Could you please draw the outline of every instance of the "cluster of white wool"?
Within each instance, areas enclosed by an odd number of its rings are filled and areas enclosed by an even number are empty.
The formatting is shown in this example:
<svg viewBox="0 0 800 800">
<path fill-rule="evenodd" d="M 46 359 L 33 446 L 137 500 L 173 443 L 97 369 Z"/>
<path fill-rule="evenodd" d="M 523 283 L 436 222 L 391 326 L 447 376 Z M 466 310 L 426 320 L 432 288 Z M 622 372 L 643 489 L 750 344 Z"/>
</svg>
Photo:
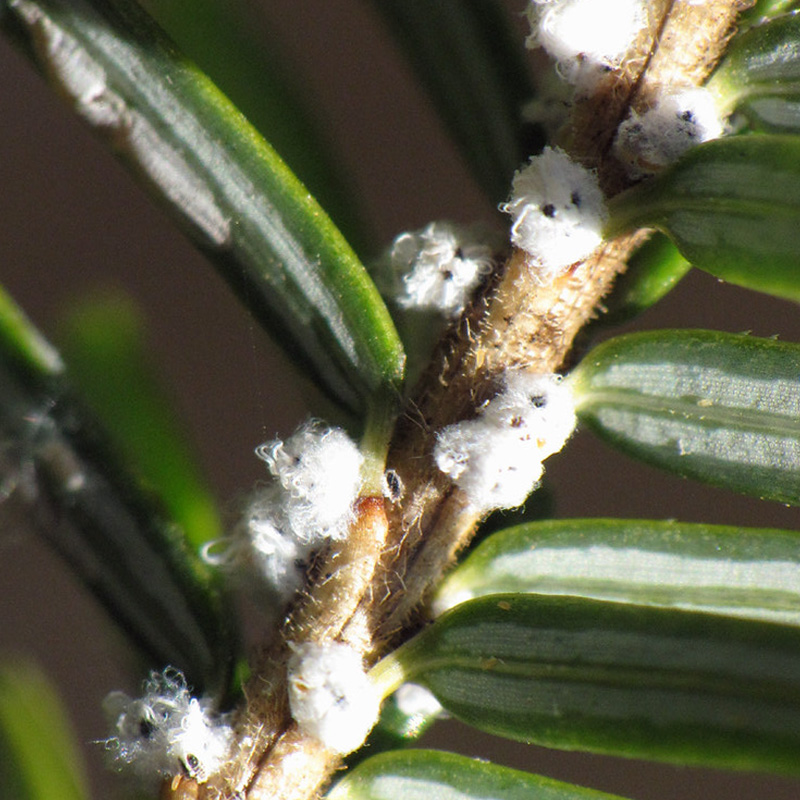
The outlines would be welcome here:
<svg viewBox="0 0 800 800">
<path fill-rule="evenodd" d="M 614 144 L 614 154 L 626 166 L 631 177 L 636 178 L 655 173 L 675 161 L 686 151 L 698 144 L 719 137 L 723 134 L 725 126 L 710 92 L 701 88 L 689 88 L 680 90 L 664 91 L 657 97 L 654 106 L 640 114 L 633 110 L 618 128 Z"/>
<path fill-rule="evenodd" d="M 263 444 L 256 449 L 257 456 L 262 459 L 280 487 L 280 504 L 294 536 L 302 542 L 319 542 L 324 539 L 341 539 L 345 537 L 353 516 L 353 507 L 361 482 L 360 472 L 363 458 L 356 445 L 342 429 L 325 426 L 315 420 L 302 425 L 286 442 L 278 439 Z"/>
<path fill-rule="evenodd" d="M 332 642 L 324 644 L 306 643 L 299 644 L 289 643 L 293 653 L 288 664 L 289 703 L 292 716 L 302 731 L 316 739 L 329 749 L 342 754 L 350 753 L 361 745 L 378 719 L 381 697 L 365 671 L 359 654 L 347 644 Z"/>
<path fill-rule="evenodd" d="M 203 556 L 207 562 L 236 572 L 247 566 L 256 572 L 281 604 L 287 602 L 302 587 L 308 562 L 326 541 L 344 539 L 354 518 L 354 505 L 360 489 L 363 458 L 357 446 L 343 431 L 313 420 L 304 424 L 286 441 L 278 439 L 260 445 L 255 452 L 266 464 L 275 481 L 256 493 L 251 499 L 229 542 L 224 543 L 222 551 L 218 553 L 219 541 L 204 547 Z"/>
<path fill-rule="evenodd" d="M 219 770 L 231 747 L 234 732 L 225 717 L 214 713 L 210 699 L 192 697 L 180 672 L 169 669 L 161 673 L 153 672 L 144 685 L 144 696 L 134 699 L 122 692 L 111 692 L 104 701 L 104 709 L 111 723 L 113 735 L 104 742 L 116 766 L 121 768 L 130 766 L 141 779 L 187 775 L 201 784 Z"/>
<path fill-rule="evenodd" d="M 394 699 L 397 707 L 400 712 L 410 718 L 426 719 L 435 716 L 447 716 L 443 708 L 431 691 L 425 687 L 412 682 L 405 682 L 394 692 Z"/>
<path fill-rule="evenodd" d="M 234 539 L 226 555 L 231 561 L 233 566 L 241 567 L 241 561 L 245 561 L 266 585 L 281 605 L 287 602 L 302 588 L 306 571 L 314 546 L 310 539 L 295 534 L 286 517 L 279 487 L 270 485 L 253 496 L 235 532 Z"/>
<path fill-rule="evenodd" d="M 445 221 L 436 221 L 417 231 L 403 233 L 396 237 L 384 258 L 381 267 L 384 273 L 379 279 L 385 292 L 396 305 L 405 310 L 432 311 L 451 318 L 459 315 L 479 282 L 491 270 L 493 247 L 473 229 Z"/>
<path fill-rule="evenodd" d="M 590 89 L 608 69 L 619 65 L 647 20 L 647 4 L 640 0 L 544 0 L 531 0 L 527 12 L 532 32 L 525 42 L 529 48 L 542 47 L 557 63 L 560 75 L 579 89 Z"/>
<path fill-rule="evenodd" d="M 527 165 L 515 173 L 513 181 L 511 198 L 499 208 L 512 216 L 511 237 L 513 243 L 528 253 L 536 275 L 542 284 L 549 284 L 573 264 L 591 254 L 603 240 L 603 227 L 608 215 L 606 204 L 595 173 L 574 162 L 566 153 L 559 149 L 546 147 L 540 155 L 532 157 Z"/>
<path fill-rule="evenodd" d="M 505 389 L 482 408 L 478 417 L 447 426 L 438 433 L 433 455 L 437 467 L 451 478 L 466 495 L 471 507 L 478 512 L 520 506 L 536 486 L 543 473 L 542 461 L 561 449 L 575 428 L 576 420 L 571 392 L 558 375 L 514 371 L 507 376 Z"/>
</svg>

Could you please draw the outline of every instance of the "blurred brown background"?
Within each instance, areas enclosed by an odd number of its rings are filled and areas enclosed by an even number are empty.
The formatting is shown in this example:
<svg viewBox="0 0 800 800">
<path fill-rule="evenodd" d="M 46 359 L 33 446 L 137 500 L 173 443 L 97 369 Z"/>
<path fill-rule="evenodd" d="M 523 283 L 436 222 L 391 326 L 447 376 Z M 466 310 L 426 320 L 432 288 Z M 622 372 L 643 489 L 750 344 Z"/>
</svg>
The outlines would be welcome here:
<svg viewBox="0 0 800 800">
<path fill-rule="evenodd" d="M 225 509 L 264 472 L 252 449 L 268 436 L 287 434 L 306 415 L 310 394 L 208 266 L 108 153 L 53 95 L 18 54 L 0 40 L 0 279 L 45 332 L 55 337 L 60 311 L 74 298 L 98 286 L 121 286 L 145 306 L 151 327 L 153 352 L 197 443 L 201 461 Z M 253 31 L 281 41 L 298 84 L 304 88 L 351 179 L 378 242 L 439 217 L 471 222 L 494 213 L 476 188 L 408 68 L 368 3 L 357 0 L 252 0 Z M 35 538 L 11 502 L 0 508 L 0 650 L 32 654 L 45 665 L 67 699 L 80 739 L 87 743 L 106 735 L 98 704 L 115 687 L 134 691 L 141 676 L 134 673 L 130 657 L 104 617 L 51 554 Z M 798 510 L 746 499 L 672 478 L 618 456 L 584 433 L 547 466 L 560 516 L 618 515 L 799 528 Z M 544 751 L 483 737 L 452 722 L 440 725 L 427 742 L 644 800 L 706 800 L 714 798 L 795 800 L 800 784 L 761 776 L 739 776 Z M 640 320 L 637 327 L 688 326 L 752 332 L 800 341 L 797 306 L 728 287 L 700 273 L 690 276 L 667 300 Z M 112 796 L 111 782 L 101 769 L 101 746 L 87 744 L 96 798 Z"/>
</svg>

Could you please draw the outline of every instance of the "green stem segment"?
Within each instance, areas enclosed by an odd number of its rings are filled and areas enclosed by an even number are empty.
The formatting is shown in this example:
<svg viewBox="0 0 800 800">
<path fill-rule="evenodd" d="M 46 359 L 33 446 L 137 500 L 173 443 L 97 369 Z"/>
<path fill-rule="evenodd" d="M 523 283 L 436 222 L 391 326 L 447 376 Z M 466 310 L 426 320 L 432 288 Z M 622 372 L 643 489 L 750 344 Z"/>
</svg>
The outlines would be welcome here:
<svg viewBox="0 0 800 800">
<path fill-rule="evenodd" d="M 367 415 L 365 429 L 361 439 L 360 447 L 364 458 L 364 464 L 362 470 L 363 483 L 362 494 L 366 496 L 380 496 L 385 492 L 384 479 L 389 442 L 393 431 L 400 399 L 396 393 L 386 393 L 377 396 L 371 405 Z"/>
</svg>

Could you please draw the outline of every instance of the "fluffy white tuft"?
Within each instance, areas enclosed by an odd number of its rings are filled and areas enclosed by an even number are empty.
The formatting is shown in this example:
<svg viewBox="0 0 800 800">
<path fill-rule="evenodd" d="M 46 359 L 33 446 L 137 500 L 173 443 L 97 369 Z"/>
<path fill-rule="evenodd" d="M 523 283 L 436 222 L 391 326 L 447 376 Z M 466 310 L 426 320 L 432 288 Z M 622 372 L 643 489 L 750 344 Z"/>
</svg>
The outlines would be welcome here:
<svg viewBox="0 0 800 800">
<path fill-rule="evenodd" d="M 532 374 L 520 371 L 507 376 L 505 390 L 486 404 L 477 418 L 445 427 L 438 435 L 433 455 L 438 468 L 452 479 L 467 496 L 470 504 L 476 511 L 483 512 L 499 508 L 511 508 L 521 505 L 543 475 L 542 461 L 562 448 L 574 429 L 576 421 L 571 393 L 557 375 Z"/>
<path fill-rule="evenodd" d="M 701 88 L 692 88 L 660 95 L 653 107 L 641 114 L 632 111 L 626 120 L 619 126 L 614 144 L 614 153 L 621 162 L 625 164 L 631 177 L 640 177 L 654 173 L 677 160 L 682 154 L 695 145 L 722 136 L 725 126 L 710 92 Z"/>
<path fill-rule="evenodd" d="M 287 441 L 275 440 L 257 447 L 256 453 L 264 462 L 283 490 L 283 509 L 293 534 L 301 543 L 328 538 L 340 539 L 345 537 L 353 516 L 353 504 L 357 498 L 361 483 L 361 469 L 363 458 L 355 443 L 341 429 L 328 427 L 314 420 L 303 425 Z"/>
<path fill-rule="evenodd" d="M 590 88 L 606 70 L 619 64 L 646 22 L 646 4 L 641 0 L 546 0 L 531 0 L 526 11 L 532 31 L 525 44 L 530 48 L 542 47 L 556 62 L 563 77 L 578 87 Z"/>
<path fill-rule="evenodd" d="M 313 644 L 290 644 L 293 652 L 288 664 L 289 701 L 292 716 L 303 731 L 317 739 L 326 747 L 338 753 L 346 754 L 358 748 L 364 741 L 377 720 L 380 708 L 381 698 L 363 668 L 361 658 L 353 648 L 343 643 Z"/>
<path fill-rule="evenodd" d="M 294 536 L 288 521 L 283 514 L 277 487 L 269 487 L 253 498 L 243 520 L 250 548 L 252 565 L 276 593 L 281 603 L 288 601 L 303 586 L 307 564 L 313 550 L 309 537 Z"/>
<path fill-rule="evenodd" d="M 520 440 L 535 446 L 542 460 L 559 451 L 575 429 L 576 419 L 571 391 L 558 375 L 513 371 L 507 375 L 505 389 L 484 407 L 481 418 L 488 424 L 503 430 L 511 430 Z"/>
<path fill-rule="evenodd" d="M 526 444 L 511 431 L 501 430 L 486 424 L 481 420 L 470 420 L 446 427 L 438 435 L 434 453 L 434 458 L 438 468 L 449 476 L 466 494 L 472 507 L 477 511 L 486 511 L 499 508 L 514 508 L 520 506 L 535 487 L 543 474 L 543 467 L 541 462 Z"/>
<path fill-rule="evenodd" d="M 265 601 L 284 607 L 304 585 L 306 570 L 313 551 L 312 545 L 306 540 L 301 541 L 293 534 L 283 511 L 280 486 L 272 485 L 260 490 L 252 496 L 240 520 L 229 537 L 210 542 L 201 549 L 201 556 L 205 562 L 226 572 L 239 584 L 251 590 L 256 586 L 266 587 Z"/>
<path fill-rule="evenodd" d="M 513 180 L 511 199 L 500 208 L 512 216 L 511 240 L 531 256 L 539 278 L 544 285 L 550 283 L 574 263 L 588 256 L 603 241 L 602 230 L 608 215 L 604 197 L 594 173 L 571 160 L 561 149 L 546 147 L 540 156 L 532 157 L 527 165 L 516 173 Z"/>
<path fill-rule="evenodd" d="M 344 431 L 312 421 L 303 425 L 286 441 L 276 440 L 262 444 L 255 452 L 265 462 L 275 481 L 252 496 L 231 536 L 226 539 L 209 543 L 200 553 L 208 564 L 224 569 L 246 586 L 252 586 L 251 577 L 256 576 L 267 589 L 271 599 L 284 606 L 303 586 L 309 561 L 327 540 L 340 540 L 345 537 L 354 518 L 354 505 L 360 491 L 362 454 Z"/>
<path fill-rule="evenodd" d="M 129 766 L 142 778 L 168 777 L 185 774 L 202 783 L 219 770 L 228 753 L 234 733 L 225 718 L 212 713 L 210 699 L 191 697 L 182 674 L 174 670 L 166 670 L 162 673 L 153 672 L 144 685 L 144 697 L 134 699 L 121 692 L 113 692 L 106 697 L 103 705 L 112 725 L 113 736 L 104 742 L 116 765 L 121 768 Z"/>
<path fill-rule="evenodd" d="M 404 714 L 410 717 L 415 716 L 427 717 L 443 715 L 443 707 L 429 689 L 416 683 L 408 682 L 401 685 L 393 695 L 398 709 Z"/>
<path fill-rule="evenodd" d="M 399 307 L 406 310 L 435 311 L 447 317 L 458 316 L 483 276 L 491 270 L 493 248 L 487 241 L 468 228 L 448 222 L 437 221 L 418 231 L 404 233 L 396 237 L 383 261 L 381 280 L 383 290 Z"/>
</svg>

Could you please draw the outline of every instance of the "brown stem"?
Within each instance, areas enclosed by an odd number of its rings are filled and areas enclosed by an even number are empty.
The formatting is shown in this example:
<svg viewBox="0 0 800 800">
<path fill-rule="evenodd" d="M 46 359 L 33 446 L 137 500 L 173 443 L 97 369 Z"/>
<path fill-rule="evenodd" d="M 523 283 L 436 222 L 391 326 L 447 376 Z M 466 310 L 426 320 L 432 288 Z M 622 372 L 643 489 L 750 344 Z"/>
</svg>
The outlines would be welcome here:
<svg viewBox="0 0 800 800">
<path fill-rule="evenodd" d="M 400 422 L 389 456 L 389 465 L 398 471 L 405 484 L 408 498 L 391 517 L 389 546 L 382 569 L 375 576 L 382 583 L 372 593 L 382 601 L 371 609 L 377 641 L 392 644 L 401 633 L 426 594 L 473 532 L 478 519 L 466 503 L 464 497 L 434 465 L 431 456 L 437 430 L 474 412 L 476 405 L 492 394 L 506 369 L 522 366 L 537 372 L 554 372 L 563 365 L 577 332 L 595 314 L 595 308 L 623 267 L 629 254 L 647 234 L 639 233 L 608 242 L 599 252 L 547 287 L 537 285 L 521 251 L 516 251 L 508 263 L 503 279 L 492 295 L 476 333 L 461 334 L 441 362 L 439 380 L 429 383 L 429 392 L 418 399 L 410 413 Z"/>
<path fill-rule="evenodd" d="M 540 372 L 554 372 L 567 365 L 577 332 L 593 317 L 617 274 L 624 270 L 628 256 L 648 234 L 639 232 L 607 242 L 594 255 L 548 286 L 539 285 L 522 252 L 515 250 L 440 347 L 432 364 L 398 422 L 387 461 L 406 486 L 402 501 L 390 509 L 387 528 L 381 501 L 372 497 L 362 502 L 352 537 L 330 555 L 287 625 L 283 638 L 259 658 L 247 688 L 247 704 L 240 727 L 239 756 L 221 781 L 201 787 L 199 797 L 298 800 L 314 797 L 341 763 L 338 756 L 298 730 L 287 711 L 285 667 L 288 640 L 350 642 L 370 664 L 391 646 L 413 634 L 416 614 L 427 593 L 472 534 L 478 519 L 461 494 L 434 465 L 431 456 L 437 430 L 474 414 L 477 406 L 495 392 L 505 370 L 520 366 Z M 648 4 L 650 20 L 621 70 L 611 71 L 597 91 L 575 103 L 569 135 L 562 143 L 573 158 L 596 169 L 607 197 L 626 187 L 628 178 L 609 152 L 617 126 L 631 107 L 644 107 L 661 85 L 700 85 L 724 51 L 738 12 L 751 3 L 746 0 L 709 0 L 695 5 L 685 0 L 658 0 Z"/>
<path fill-rule="evenodd" d="M 424 597 L 471 535 L 477 521 L 466 508 L 462 494 L 435 467 L 431 458 L 436 432 L 448 424 L 474 414 L 476 406 L 493 394 L 505 370 L 521 366 L 539 372 L 556 372 L 567 363 L 577 332 L 593 317 L 617 274 L 624 270 L 629 255 L 648 235 L 642 231 L 612 240 L 549 286 L 540 286 L 523 253 L 515 250 L 496 284 L 468 311 L 452 338 L 441 346 L 435 366 L 398 424 L 387 463 L 400 474 L 406 487 L 406 499 L 390 516 L 390 535 L 382 569 L 377 572 L 373 598 L 384 598 L 370 609 L 378 642 L 393 643 L 406 634 L 405 629 Z M 609 153 L 615 129 L 631 107 L 646 104 L 659 87 L 672 82 L 683 86 L 701 83 L 721 56 L 733 31 L 736 14 L 747 4 L 732 0 L 712 0 L 696 5 L 679 0 L 650 4 L 650 25 L 641 33 L 636 50 L 619 73 L 611 73 L 595 94 L 575 104 L 569 141 L 564 143 L 574 159 L 596 166 L 605 193 L 609 197 L 629 184 L 623 170 Z"/>
<path fill-rule="evenodd" d="M 340 756 L 301 732 L 293 722 L 288 707 L 286 683 L 286 664 L 290 654 L 289 643 L 345 641 L 363 655 L 371 651 L 372 635 L 357 612 L 358 603 L 369 593 L 373 575 L 384 547 L 387 531 L 387 518 L 382 497 L 362 497 L 356 505 L 356 517 L 346 540 L 333 547 L 314 568 L 309 591 L 300 598 L 284 626 L 281 636 L 262 652 L 253 666 L 253 676 L 245 688 L 247 703 L 238 726 L 240 756 L 217 782 L 204 789 L 206 797 L 235 797 L 237 793 L 251 800 L 279 797 L 283 800 L 305 800 L 336 769 L 341 760 Z"/>
</svg>

